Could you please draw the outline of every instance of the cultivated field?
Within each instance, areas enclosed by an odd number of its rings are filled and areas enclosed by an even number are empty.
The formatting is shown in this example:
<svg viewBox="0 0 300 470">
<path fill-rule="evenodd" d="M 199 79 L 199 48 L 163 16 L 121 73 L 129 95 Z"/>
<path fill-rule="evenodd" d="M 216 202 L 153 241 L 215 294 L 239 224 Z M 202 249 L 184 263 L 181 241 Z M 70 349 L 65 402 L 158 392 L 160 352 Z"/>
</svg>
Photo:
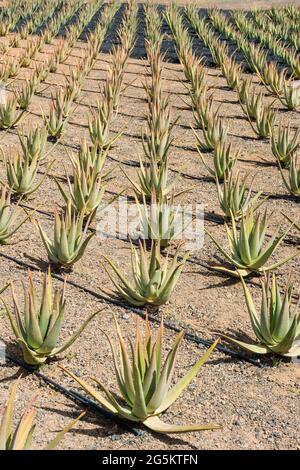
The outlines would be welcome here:
<svg viewBox="0 0 300 470">
<path fill-rule="evenodd" d="M 272 13 L 228 10 L 245 7 L 241 1 L 213 2 L 221 9 L 207 10 L 212 2 L 178 2 L 179 6 L 194 3 L 194 8 L 173 7 L 166 1 L 155 7 L 143 4 L 76 0 L 0 2 L 1 87 L 0 126 L 2 200 L 0 204 L 0 248 L 1 287 L 12 281 L 20 309 L 24 313 L 22 282 L 28 291 L 30 270 L 39 302 L 50 259 L 55 289 L 61 289 L 66 276 L 64 317 L 59 345 L 63 344 L 94 312 L 100 310 L 69 349 L 49 360 L 55 345 L 38 353 L 36 319 L 27 317 L 27 346 L 16 342 L 7 311 L 16 314 L 10 285 L 1 295 L 4 305 L 0 315 L 0 336 L 10 357 L 36 365 L 35 369 L 64 387 L 89 396 L 59 365 L 91 384 L 90 377 L 95 377 L 120 400 L 110 345 L 104 331 L 117 351 L 116 317 L 125 339 L 134 340 L 137 318 L 144 333 L 144 313 L 149 312 L 152 331 L 156 335 L 161 317 L 165 322 L 163 355 L 165 359 L 180 329 L 189 333 L 180 344 L 172 384 L 188 372 L 214 339 L 222 339 L 194 379 L 161 418 L 165 424 L 218 424 L 222 428 L 184 434 L 159 434 L 137 421 L 128 424 L 143 433 L 138 435 L 45 384 L 42 378 L 7 360 L 0 367 L 0 403 L 5 404 L 15 379 L 22 374 L 15 402 L 14 424 L 37 391 L 35 426 L 32 448 L 41 449 L 83 411 L 87 412 L 62 439 L 57 449 L 299 449 L 299 426 L 300 370 L 299 365 L 300 315 L 296 308 L 299 285 L 300 193 L 299 145 L 300 75 L 299 2 L 251 2 L 251 8 L 286 4 L 294 7 L 273 9 Z M 204 205 L 205 243 L 192 251 L 184 263 L 185 246 L 160 234 L 167 247 L 146 243 L 147 252 L 161 249 L 161 264 L 169 251 L 169 267 L 179 244 L 178 280 L 164 297 L 157 291 L 161 273 L 159 265 L 151 288 L 119 295 L 108 274 L 118 280 L 106 257 L 125 274 L 125 280 L 132 280 L 130 238 L 101 238 L 94 232 L 102 215 L 97 209 L 103 201 L 117 208 L 120 192 L 132 204 L 139 200 L 141 212 L 151 200 L 163 205 L 159 217 L 166 217 L 166 207 L 174 202 L 186 206 Z M 286 305 L 263 324 L 266 342 L 253 331 L 241 282 L 245 283 L 259 313 L 266 267 L 273 265 L 282 298 L 291 282 L 295 290 L 286 293 Z M 78 253 L 70 241 L 65 240 L 64 227 L 58 229 L 54 239 L 54 223 L 71 213 L 63 223 L 75 224 L 84 241 L 90 237 L 85 249 Z M 230 254 L 224 218 L 230 234 L 235 226 L 237 233 L 235 264 L 227 260 L 212 238 Z M 224 340 L 223 334 L 256 346 L 268 354 L 256 355 Z M 251 202 L 239 196 L 235 183 L 239 171 L 240 185 L 247 173 L 246 188 L 252 184 Z M 148 192 L 139 186 L 140 161 L 156 175 L 151 179 L 147 169 Z M 277 229 L 284 237 L 279 245 L 259 260 Z M 171 189 L 157 181 L 165 170 L 169 181 L 177 177 Z M 9 225 L 7 208 L 19 211 L 18 218 Z M 263 248 L 259 247 L 265 210 L 267 221 Z M 11 235 L 12 229 L 25 220 L 18 230 Z M 213 269 L 216 264 L 231 271 Z M 50 238 L 43 241 L 41 231 Z"/>
</svg>

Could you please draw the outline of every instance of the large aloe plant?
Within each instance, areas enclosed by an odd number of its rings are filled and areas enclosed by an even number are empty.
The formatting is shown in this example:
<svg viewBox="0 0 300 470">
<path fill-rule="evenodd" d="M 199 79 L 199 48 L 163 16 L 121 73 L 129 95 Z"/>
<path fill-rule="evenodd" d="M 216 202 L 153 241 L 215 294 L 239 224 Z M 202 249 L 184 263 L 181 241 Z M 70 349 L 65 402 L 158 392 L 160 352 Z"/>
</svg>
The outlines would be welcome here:
<svg viewBox="0 0 300 470">
<path fill-rule="evenodd" d="M 71 336 L 64 345 L 57 347 L 57 344 L 64 317 L 65 307 L 65 287 L 53 293 L 51 273 L 50 269 L 45 276 L 40 304 L 38 303 L 36 289 L 33 283 L 31 273 L 29 273 L 29 289 L 24 288 L 24 299 L 23 316 L 19 304 L 13 283 L 11 283 L 11 287 L 15 316 L 4 301 L 3 301 L 15 336 L 22 349 L 24 359 L 27 364 L 38 366 L 43 364 L 50 359 L 66 350 L 72 345 L 95 315 L 100 312 L 93 313 L 81 326 L 76 333 Z"/>
<path fill-rule="evenodd" d="M 178 280 L 189 254 L 184 255 L 182 259 L 178 262 L 179 246 L 171 263 L 167 257 L 163 262 L 160 252 L 160 242 L 156 241 L 151 244 L 150 256 L 148 259 L 147 255 L 145 243 L 140 242 L 139 251 L 139 257 L 137 251 L 131 243 L 131 255 L 133 283 L 129 282 L 126 276 L 122 274 L 112 261 L 105 257 L 105 258 L 119 279 L 120 284 L 114 279 L 107 269 L 106 270 L 115 287 L 120 295 L 129 303 L 136 306 L 142 306 L 149 304 L 156 306 L 160 306 L 167 302 Z"/>
<path fill-rule="evenodd" d="M 59 215 L 57 211 L 55 214 L 54 227 L 54 237 L 51 241 L 44 231 L 39 221 L 37 223 L 41 238 L 46 249 L 50 262 L 66 268 L 69 268 L 82 257 L 90 240 L 95 234 L 94 232 L 87 234 L 91 215 L 84 226 L 84 220 L 85 214 L 82 210 L 77 216 L 74 210 L 72 210 L 71 202 L 68 201 L 66 212 Z"/>
<path fill-rule="evenodd" d="M 114 368 L 119 388 L 124 404 L 119 402 L 99 379 L 93 378 L 100 391 L 93 387 L 83 380 L 64 368 L 65 372 L 71 377 L 89 394 L 98 402 L 114 414 L 126 420 L 138 423 L 140 422 L 153 431 L 161 433 L 182 433 L 186 432 L 218 429 L 220 426 L 215 424 L 175 425 L 162 422 L 158 417 L 172 405 L 197 374 L 200 368 L 208 359 L 218 341 L 216 341 L 194 365 L 175 385 L 171 386 L 179 346 L 184 336 L 184 332 L 179 333 L 163 364 L 162 357 L 163 335 L 163 319 L 156 338 L 153 337 L 147 320 L 145 330 L 145 339 L 140 336 L 139 324 L 137 326 L 135 347 L 131 342 L 131 359 L 118 324 L 115 319 L 119 345 L 120 357 L 119 361 L 116 353 L 116 349 L 108 335 L 104 333 L 108 340 L 112 351 Z"/>
<path fill-rule="evenodd" d="M 243 279 L 241 279 L 245 298 L 253 330 L 257 339 L 257 343 L 248 343 L 226 336 L 227 339 L 251 353 L 258 354 L 275 353 L 279 355 L 292 357 L 300 355 L 300 318 L 299 299 L 296 305 L 292 306 L 292 295 L 293 285 L 288 281 L 283 297 L 281 294 L 275 274 L 274 273 L 271 284 L 268 276 L 262 283 L 262 297 L 260 315 L 257 311 L 252 297 Z"/>
<path fill-rule="evenodd" d="M 234 269 L 230 269 L 222 266 L 215 266 L 215 269 L 219 270 L 235 277 L 246 276 L 252 273 L 260 273 L 276 269 L 290 260 L 300 254 L 299 249 L 287 257 L 269 266 L 264 266 L 276 249 L 282 242 L 284 238 L 289 231 L 291 226 L 281 235 L 279 236 L 280 226 L 265 248 L 264 245 L 268 223 L 268 215 L 266 210 L 263 216 L 260 214 L 254 216 L 254 211 L 252 207 L 242 218 L 239 231 L 233 216 L 231 217 L 232 229 L 225 223 L 230 250 L 228 252 L 205 228 L 205 232 L 210 238 Z"/>
</svg>

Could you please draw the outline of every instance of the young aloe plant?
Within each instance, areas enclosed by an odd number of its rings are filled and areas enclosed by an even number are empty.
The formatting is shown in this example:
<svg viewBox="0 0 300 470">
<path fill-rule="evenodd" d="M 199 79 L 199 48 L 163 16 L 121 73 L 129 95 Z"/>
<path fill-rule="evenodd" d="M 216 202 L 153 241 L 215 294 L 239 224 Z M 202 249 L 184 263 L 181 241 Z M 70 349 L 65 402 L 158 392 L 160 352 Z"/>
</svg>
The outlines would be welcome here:
<svg viewBox="0 0 300 470">
<path fill-rule="evenodd" d="M 42 240 L 47 252 L 50 262 L 58 265 L 62 267 L 69 268 L 82 257 L 90 240 L 95 233 L 93 232 L 87 235 L 90 219 L 89 217 L 84 227 L 84 217 L 85 215 L 83 211 L 77 215 L 72 208 L 71 201 L 68 201 L 66 212 L 67 213 L 59 215 L 57 211 L 55 214 L 54 229 L 54 237 L 52 242 L 42 228 L 38 220 L 37 224 Z"/>
<path fill-rule="evenodd" d="M 23 110 L 28 110 L 29 106 L 31 102 L 36 89 L 35 84 L 28 80 L 27 79 L 23 87 L 17 90 L 16 95 L 17 99 L 17 103 L 20 109 Z"/>
<path fill-rule="evenodd" d="M 16 77 L 19 71 L 21 66 L 19 62 L 16 58 L 13 57 L 6 62 L 6 65 L 8 72 L 7 71 L 8 78 L 12 78 Z"/>
<path fill-rule="evenodd" d="M 249 104 L 251 97 L 250 99 L 249 90 L 251 89 L 252 83 L 252 77 L 248 77 L 245 79 L 241 79 L 238 83 L 236 88 L 238 95 L 239 100 L 242 105 L 246 105 L 246 107 L 248 102 Z"/>
<path fill-rule="evenodd" d="M 214 121 L 217 121 L 219 108 L 216 110 L 214 110 L 213 101 L 213 95 L 207 96 L 207 86 L 203 92 L 194 103 L 193 112 L 197 128 L 202 129 L 206 129 L 213 126 Z"/>
<path fill-rule="evenodd" d="M 126 176 L 133 186 L 134 189 L 138 195 L 144 196 L 150 201 L 154 189 L 156 194 L 160 198 L 169 195 L 174 189 L 181 175 L 178 175 L 171 179 L 169 179 L 169 171 L 168 154 L 165 159 L 159 164 L 153 156 L 152 156 L 149 164 L 142 161 L 139 156 L 140 164 L 140 168 L 137 172 L 139 182 L 136 182 L 129 177 L 127 173 L 124 172 Z"/>
<path fill-rule="evenodd" d="M 26 49 L 22 55 L 21 55 L 19 60 L 20 62 L 20 67 L 23 68 L 28 68 L 30 65 L 32 60 L 28 51 Z"/>
<path fill-rule="evenodd" d="M 64 132 L 65 128 L 67 124 L 67 120 L 62 114 L 58 115 L 54 106 L 51 104 L 50 106 L 49 117 L 43 113 L 44 126 L 45 125 L 46 126 L 49 137 L 50 137 L 55 140 L 59 140 L 62 136 Z"/>
<path fill-rule="evenodd" d="M 226 59 L 221 63 L 221 67 L 222 73 L 226 79 L 227 84 L 229 88 L 233 90 L 236 89 L 241 79 L 242 72 L 242 68 L 240 63 L 239 65 L 232 56 L 230 57 L 226 57 Z"/>
<path fill-rule="evenodd" d="M 263 138 L 264 139 L 270 137 L 272 134 L 276 116 L 275 110 L 269 105 L 264 105 L 261 109 L 257 115 L 255 121 L 255 127 L 252 122 L 250 118 L 249 121 L 253 130 L 259 138 Z"/>
<path fill-rule="evenodd" d="M 97 110 L 92 110 L 92 115 L 89 119 L 88 125 L 89 129 L 90 136 L 92 143 L 100 149 L 105 149 L 112 146 L 117 140 L 121 136 L 122 132 L 113 137 L 110 137 L 110 128 L 112 117 L 112 111 L 109 106 L 104 100 L 103 102 L 97 101 Z"/>
<path fill-rule="evenodd" d="M 49 65 L 46 63 L 40 63 L 42 64 L 37 64 L 34 69 L 34 72 L 32 76 L 32 80 L 37 84 L 38 84 L 44 81 L 47 77 L 49 73 Z"/>
<path fill-rule="evenodd" d="M 206 86 L 205 83 L 205 71 L 204 67 L 201 62 L 201 60 L 195 60 L 194 61 L 195 57 L 191 57 L 191 63 L 189 67 L 190 82 L 188 88 L 191 98 L 193 107 L 195 107 L 196 102 L 197 102 L 202 94 L 205 93 Z"/>
<path fill-rule="evenodd" d="M 261 112 L 263 108 L 263 93 L 261 92 L 257 94 L 256 94 L 254 90 L 250 96 L 249 92 L 249 88 L 245 97 L 245 104 L 243 105 L 241 100 L 241 102 L 242 108 L 245 114 L 248 116 L 249 120 L 251 120 L 256 121 L 256 120 L 261 113 Z"/>
<path fill-rule="evenodd" d="M 0 245 L 4 245 L 10 242 L 7 242 L 29 218 L 32 214 L 32 212 L 28 215 L 20 222 L 16 223 L 19 216 L 19 209 L 18 204 L 14 206 L 11 205 L 11 192 L 8 191 L 6 186 L 2 186 L 1 190 L 0 203 Z"/>
<path fill-rule="evenodd" d="M 152 242 L 150 256 L 148 260 L 145 243 L 140 242 L 139 250 L 140 254 L 139 257 L 137 251 L 131 243 L 131 257 L 132 265 L 133 283 L 130 283 L 127 279 L 119 270 L 112 261 L 105 257 L 105 258 L 121 282 L 117 283 L 107 269 L 105 268 L 110 278 L 120 295 L 129 303 L 136 306 L 142 306 L 149 304 L 156 306 L 161 306 L 167 302 L 178 280 L 189 254 L 185 254 L 179 262 L 178 259 L 179 251 L 180 247 L 178 247 L 171 263 L 169 263 L 168 257 L 162 262 L 160 251 L 160 242 Z"/>
<path fill-rule="evenodd" d="M 86 167 L 70 155 L 73 169 L 73 183 L 72 185 L 68 174 L 66 174 L 72 207 L 77 213 L 84 212 L 85 217 L 94 216 L 102 200 L 106 189 L 103 183 L 103 175 L 97 171 L 96 165 L 93 169 L 90 165 Z M 55 179 L 59 189 L 66 203 L 68 203 L 69 197 L 58 179 Z"/>
<path fill-rule="evenodd" d="M 285 185 L 288 190 L 293 196 L 300 197 L 300 168 L 298 164 L 298 158 L 295 156 L 291 157 L 291 158 L 289 170 L 289 175 L 288 179 L 285 177 L 282 168 L 279 166 L 280 171 L 283 181 Z"/>
<path fill-rule="evenodd" d="M 25 136 L 24 133 L 18 135 L 24 156 L 28 155 L 31 161 L 36 158 L 40 161 L 43 159 L 47 140 L 47 131 L 45 127 L 41 128 L 37 127 L 33 129 L 30 129 L 28 135 Z"/>
<path fill-rule="evenodd" d="M 300 85 L 296 86 L 291 82 L 287 82 L 285 81 L 284 83 L 282 96 L 279 97 L 281 102 L 290 110 L 296 110 L 300 105 Z"/>
<path fill-rule="evenodd" d="M 88 168 L 96 169 L 99 174 L 102 170 L 106 161 L 107 156 L 109 148 L 99 150 L 96 145 L 89 146 L 86 140 L 84 140 L 81 145 L 79 151 L 78 156 L 78 160 L 85 170 L 86 172 Z"/>
<path fill-rule="evenodd" d="M 38 190 L 45 179 L 54 161 L 49 164 L 45 173 L 39 182 L 35 183 L 39 166 L 39 156 L 37 153 L 32 159 L 29 153 L 22 156 L 17 152 L 12 158 L 7 158 L 5 155 L 4 160 L 6 169 L 7 183 L 12 193 L 18 196 L 28 197 Z"/>
<path fill-rule="evenodd" d="M 212 168 L 207 164 L 198 146 L 197 149 L 202 161 L 206 168 L 209 172 L 211 176 L 217 180 L 222 181 L 228 176 L 233 169 L 237 161 L 239 154 L 239 150 L 234 154 L 232 153 L 231 144 L 226 145 L 225 142 L 220 142 L 222 143 L 217 144 L 214 150 L 213 163 L 215 167 Z"/>
<path fill-rule="evenodd" d="M 155 158 L 158 162 L 162 162 L 166 157 L 169 151 L 172 141 L 171 132 L 174 124 L 171 124 L 170 117 L 170 111 L 167 97 L 163 97 L 158 100 L 156 98 L 152 103 L 150 96 L 148 96 L 149 107 L 148 122 L 148 133 L 143 133 L 142 138 L 144 153 L 150 161 L 151 157 Z"/>
<path fill-rule="evenodd" d="M 104 394 L 105 397 L 96 389 L 66 369 L 62 369 L 72 378 L 89 394 L 98 402 L 112 413 L 131 422 L 142 423 L 148 428 L 155 432 L 162 433 L 180 433 L 217 429 L 221 427 L 215 424 L 191 425 L 174 425 L 165 423 L 160 420 L 160 415 L 169 408 L 186 388 L 197 374 L 201 366 L 207 361 L 218 342 L 218 339 L 194 365 L 175 385 L 171 385 L 179 347 L 184 335 L 184 331 L 179 333 L 163 364 L 162 358 L 163 336 L 163 319 L 156 338 L 154 338 L 150 329 L 148 319 L 145 325 L 145 339 L 140 335 L 139 322 L 137 326 L 135 347 L 131 342 L 131 356 L 128 351 L 119 326 L 115 319 L 119 346 L 120 358 L 119 362 L 116 349 L 108 335 L 104 332 L 112 350 L 114 368 L 119 388 L 124 404 L 119 403 L 112 393 L 97 379 L 93 377 L 93 380 Z"/>
<path fill-rule="evenodd" d="M 48 272 L 45 276 L 40 304 L 38 303 L 36 289 L 33 283 L 31 272 L 29 275 L 29 285 L 28 289 L 24 288 L 24 305 L 22 314 L 12 281 L 11 286 L 15 317 L 4 301 L 5 308 L 18 343 L 21 347 L 23 354 L 24 361 L 28 364 L 36 366 L 40 366 L 50 359 L 63 352 L 72 345 L 95 315 L 99 313 L 98 311 L 90 316 L 81 326 L 76 333 L 71 336 L 63 346 L 57 347 L 59 337 L 64 317 L 65 307 L 65 286 L 61 289 L 53 293 L 51 272 L 50 267 Z"/>
<path fill-rule="evenodd" d="M 205 228 L 205 231 L 230 264 L 235 268 L 234 270 L 221 266 L 215 266 L 214 268 L 235 277 L 247 276 L 253 273 L 261 273 L 276 269 L 300 254 L 299 250 L 280 261 L 269 266 L 264 266 L 289 231 L 291 226 L 283 234 L 279 236 L 280 226 L 264 249 L 264 244 L 268 218 L 267 210 L 262 217 L 260 213 L 254 217 L 254 212 L 252 207 L 247 213 L 242 216 L 240 227 L 238 232 L 235 220 L 231 216 L 232 229 L 226 224 L 226 228 L 230 250 L 229 252 L 221 246 L 221 245 Z"/>
<path fill-rule="evenodd" d="M 264 202 L 264 198 L 261 202 L 257 202 L 262 192 L 259 192 L 251 198 L 252 192 L 253 179 L 249 189 L 246 188 L 247 176 L 245 176 L 241 181 L 239 170 L 236 174 L 236 176 L 233 171 L 224 180 L 223 189 L 221 186 L 218 179 L 216 179 L 219 203 L 224 214 L 225 218 L 239 220 L 247 211 L 251 206 L 254 211 Z"/>
<path fill-rule="evenodd" d="M 297 129 L 294 133 L 294 135 L 291 135 L 290 123 L 288 126 L 278 126 L 277 136 L 274 131 L 271 134 L 271 146 L 272 152 L 278 162 L 279 166 L 285 168 L 289 166 L 291 158 L 299 148 L 300 138 L 300 129 Z"/>
<path fill-rule="evenodd" d="M 278 71 L 277 65 L 273 62 L 266 64 L 262 75 L 262 79 L 267 88 L 270 88 L 273 93 L 278 96 L 280 96 L 284 88 L 286 79 L 287 69 L 283 69 L 280 71 Z"/>
<path fill-rule="evenodd" d="M 33 405 L 37 397 L 33 397 L 29 402 L 24 412 L 19 420 L 18 424 L 14 431 L 12 429 L 14 409 L 14 405 L 17 389 L 20 382 L 20 378 L 14 382 L 11 388 L 8 399 L 0 411 L 0 451 L 11 450 L 30 450 L 32 444 L 33 436 L 35 429 L 35 420 L 36 412 Z M 46 447 L 45 450 L 54 450 L 64 436 L 77 422 L 85 414 L 84 412 L 71 422 L 61 431 L 57 435 Z"/>
<path fill-rule="evenodd" d="M 153 240 L 159 241 L 162 248 L 167 247 L 174 240 L 178 239 L 184 228 L 178 211 L 178 207 L 174 207 L 174 196 L 173 194 L 169 200 L 167 196 L 160 198 L 158 198 L 154 189 L 151 198 L 151 202 L 150 206 L 147 205 L 145 195 L 143 198 L 143 204 L 140 205 L 136 197 L 136 202 L 139 213 L 141 226 L 143 234 L 143 238 Z"/>
<path fill-rule="evenodd" d="M 271 286 L 269 277 L 262 282 L 262 298 L 260 316 L 257 311 L 252 297 L 243 279 L 241 279 L 245 298 L 253 330 L 257 339 L 256 343 L 248 343 L 225 336 L 230 341 L 251 353 L 260 354 L 274 353 L 283 356 L 293 357 L 300 355 L 300 318 L 299 299 L 296 305 L 292 306 L 292 294 L 293 286 L 289 281 L 282 297 L 275 274 L 273 274 Z"/>
<path fill-rule="evenodd" d="M 197 140 L 197 148 L 199 151 L 208 152 L 215 149 L 219 145 L 224 144 L 227 134 L 228 129 L 224 127 L 222 119 L 217 115 L 208 121 L 206 128 L 203 120 L 202 126 L 202 130 L 204 139 L 203 141 L 200 136 L 194 131 L 195 136 Z"/>
<path fill-rule="evenodd" d="M 0 130 L 3 130 L 12 128 L 16 126 L 20 121 L 24 113 L 24 111 L 20 111 L 20 113 L 17 109 L 18 105 L 17 99 L 15 98 L 10 98 L 4 103 L 0 103 Z"/>
</svg>

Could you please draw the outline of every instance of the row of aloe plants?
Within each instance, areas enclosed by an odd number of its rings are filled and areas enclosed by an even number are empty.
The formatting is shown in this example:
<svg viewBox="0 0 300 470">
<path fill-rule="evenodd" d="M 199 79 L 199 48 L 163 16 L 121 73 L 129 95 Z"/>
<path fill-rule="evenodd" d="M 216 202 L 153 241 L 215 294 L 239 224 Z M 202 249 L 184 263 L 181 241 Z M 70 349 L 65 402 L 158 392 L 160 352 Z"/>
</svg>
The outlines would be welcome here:
<svg viewBox="0 0 300 470">
<path fill-rule="evenodd" d="M 138 324 L 136 336 L 136 345 L 132 351 L 131 362 L 119 325 L 115 319 L 118 340 L 121 350 L 122 360 L 119 366 L 112 342 L 106 333 L 102 332 L 107 339 L 114 355 L 115 372 L 125 405 L 117 402 L 113 395 L 97 380 L 97 384 L 104 393 L 105 397 L 84 381 L 65 369 L 66 373 L 79 383 L 92 397 L 114 414 L 132 422 L 141 422 L 147 427 L 156 432 L 171 433 L 216 429 L 220 426 L 212 424 L 181 426 L 165 424 L 158 418 L 177 398 L 188 385 L 198 372 L 203 363 L 207 360 L 217 343 L 216 341 L 176 385 L 171 385 L 178 348 L 183 338 L 183 333 L 179 334 L 164 363 L 161 358 L 163 342 L 163 320 L 155 340 L 147 320 L 145 326 L 145 339 L 141 337 Z M 16 316 L 16 320 L 6 303 L 5 305 L 13 330 L 22 349 L 25 362 L 39 366 L 47 360 L 64 351 L 76 340 L 82 331 L 98 312 L 92 314 L 74 335 L 61 347 L 56 346 L 64 314 L 65 306 L 64 289 L 55 292 L 53 298 L 51 275 L 50 271 L 45 277 L 41 301 L 39 306 L 36 299 L 35 287 L 30 274 L 29 279 L 29 289 L 25 293 L 23 316 L 12 283 L 11 287 Z M 2 443 L 3 448 L 29 448 L 31 444 L 32 419 L 24 429 L 21 443 L 19 432 L 13 434 L 11 430 L 11 418 L 5 412 L 1 421 L 8 431 L 8 439 Z M 157 93 L 161 85 L 154 73 L 152 85 L 156 83 L 151 89 L 155 95 L 150 97 L 150 89 L 146 87 L 149 101 L 149 108 L 153 119 L 152 99 L 158 100 L 160 105 L 161 95 Z M 155 244 L 155 249 L 150 250 L 152 259 L 150 269 L 155 269 L 157 274 L 165 275 L 161 266 L 155 266 L 159 257 L 159 245 Z M 145 138 L 145 147 L 157 159 L 156 147 L 150 147 L 149 134 Z M 156 297 L 158 302 L 167 301 L 167 293 L 161 290 Z M 131 13 L 136 13 L 136 6 L 133 2 L 129 7 L 128 21 L 132 21 Z M 162 148 L 163 139 L 159 136 L 156 142 L 164 158 L 166 153 Z M 52 449 L 66 430 L 64 430 L 48 446 Z M 15 384 L 8 405 L 12 412 L 12 403 L 16 388 Z M 136 270 L 142 269 L 144 253 L 141 249 L 141 258 Z M 156 300 L 144 295 L 142 305 Z M 121 38 L 126 39 L 132 30 L 125 25 L 126 34 Z M 153 35 L 149 40 L 148 47 L 153 52 Z M 150 123 L 149 128 L 150 136 L 155 130 Z M 156 10 L 153 10 L 153 22 L 157 17 Z M 134 304 L 135 291 L 129 300 Z M 134 43 L 129 40 L 129 52 Z M 155 67 L 156 62 L 151 62 L 151 66 Z M 33 417 L 35 411 L 29 410 Z M 149 58 L 153 57 L 150 52 Z M 75 424 L 71 423 L 68 428 Z"/>
<path fill-rule="evenodd" d="M 204 85 L 203 78 L 198 100 L 193 99 L 193 95 L 190 90 L 196 126 L 202 130 L 204 142 L 195 131 L 197 139 L 197 149 L 202 159 L 216 183 L 216 187 L 221 208 L 225 218 L 230 220 L 232 225 L 225 223 L 228 237 L 229 250 L 225 249 L 210 232 L 206 232 L 231 266 L 215 266 L 215 268 L 225 273 L 242 279 L 244 291 L 253 328 L 259 343 L 256 348 L 237 341 L 240 346 L 257 353 L 265 353 L 270 350 L 278 352 L 284 355 L 294 355 L 299 353 L 298 343 L 299 335 L 299 314 L 297 308 L 293 309 L 291 303 L 291 296 L 292 286 L 290 281 L 285 292 L 285 308 L 280 296 L 275 274 L 270 288 L 268 279 L 262 282 L 263 300 L 260 321 L 249 292 L 242 278 L 254 273 L 265 273 L 275 269 L 284 264 L 290 259 L 299 255 L 299 249 L 278 263 L 266 266 L 267 261 L 282 242 L 291 227 L 284 233 L 280 235 L 278 229 L 265 247 L 266 233 L 269 217 L 267 213 L 255 215 L 256 211 L 264 201 L 259 201 L 261 192 L 251 196 L 252 188 L 246 189 L 246 177 L 242 180 L 239 173 L 234 172 L 238 155 L 232 153 L 231 145 L 226 143 L 227 139 L 227 132 L 219 115 L 219 109 L 213 106 L 213 97 L 208 95 L 208 87 Z M 185 51 L 190 51 L 189 56 L 192 57 L 193 46 L 191 40 L 179 14 L 179 9 L 173 6 L 166 10 L 165 17 L 174 37 L 179 57 L 191 91 L 193 87 L 193 68 L 186 59 Z M 288 153 L 290 135 L 289 128 L 282 128 L 282 132 L 286 135 L 282 146 L 273 138 L 273 147 L 282 148 Z M 202 151 L 214 151 L 213 168 L 207 166 Z M 196 29 L 197 23 L 195 14 L 196 10 L 189 6 L 188 15 Z M 294 150 L 288 155 L 291 157 L 298 148 L 298 132 L 294 137 Z M 297 170 L 292 162 L 297 177 Z M 286 322 L 284 329 L 282 321 Z M 197 64 L 197 58 L 193 61 Z"/>
</svg>

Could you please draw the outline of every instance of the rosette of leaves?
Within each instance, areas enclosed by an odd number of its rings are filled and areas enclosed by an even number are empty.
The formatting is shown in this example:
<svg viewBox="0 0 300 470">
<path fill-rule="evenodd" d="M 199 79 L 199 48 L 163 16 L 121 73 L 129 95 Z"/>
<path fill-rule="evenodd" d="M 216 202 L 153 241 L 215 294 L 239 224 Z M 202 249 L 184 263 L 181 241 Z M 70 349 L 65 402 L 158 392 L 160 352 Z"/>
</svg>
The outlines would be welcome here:
<svg viewBox="0 0 300 470">
<path fill-rule="evenodd" d="M 166 303 L 170 297 L 176 285 L 189 254 L 185 254 L 179 261 L 179 251 L 180 247 L 178 247 L 172 260 L 170 262 L 168 256 L 163 260 L 160 251 L 160 241 L 152 241 L 150 253 L 148 257 L 145 242 L 139 241 L 139 255 L 137 249 L 131 244 L 131 258 L 133 282 L 127 281 L 127 276 L 123 275 L 113 262 L 106 257 L 105 259 L 116 275 L 119 281 L 118 283 L 104 265 L 106 271 L 114 285 L 119 295 L 123 298 L 130 304 L 136 306 L 143 306 L 147 304 L 156 306 L 160 306 Z"/>
<path fill-rule="evenodd" d="M 164 362 L 162 358 L 163 340 L 163 319 L 156 338 L 154 338 L 147 320 L 145 326 L 145 338 L 142 337 L 137 323 L 136 342 L 134 346 L 130 341 L 130 353 L 127 348 L 118 324 L 115 319 L 118 338 L 120 356 L 119 360 L 114 346 L 109 336 L 104 332 L 112 350 L 114 370 L 122 399 L 122 403 L 108 390 L 104 384 L 94 377 L 93 380 L 99 389 L 94 388 L 88 383 L 65 368 L 62 369 L 74 380 L 95 400 L 116 416 L 134 423 L 140 423 L 155 432 L 162 433 L 180 433 L 217 429 L 221 427 L 216 424 L 173 425 L 162 422 L 159 416 L 169 408 L 187 387 L 197 374 L 202 365 L 206 362 L 218 342 L 218 339 L 179 381 L 171 386 L 177 357 L 180 344 L 184 336 L 184 332 L 179 333 Z"/>
<path fill-rule="evenodd" d="M 266 210 L 264 215 L 258 214 L 254 215 L 253 207 L 246 213 L 242 217 L 239 229 L 233 217 L 231 217 L 232 229 L 225 223 L 229 245 L 229 251 L 224 248 L 215 238 L 211 233 L 204 229 L 207 234 L 223 255 L 228 262 L 232 265 L 234 269 L 230 269 L 224 266 L 214 266 L 214 268 L 235 277 L 244 277 L 254 273 L 261 273 L 273 270 L 281 266 L 293 258 L 299 255 L 300 251 L 298 250 L 282 260 L 265 267 L 265 265 L 270 257 L 282 242 L 284 238 L 290 230 L 291 226 L 281 235 L 279 235 L 280 227 L 278 228 L 273 236 L 265 247 L 266 232 L 268 225 L 268 215 Z"/>
<path fill-rule="evenodd" d="M 61 346 L 57 346 L 65 312 L 65 286 L 61 289 L 55 291 L 53 296 L 52 279 L 50 270 L 45 275 L 40 303 L 37 298 L 36 288 L 33 283 L 31 273 L 29 273 L 29 287 L 26 289 L 24 285 L 24 301 L 23 312 L 20 307 L 13 283 L 11 282 L 11 287 L 14 309 L 14 314 L 3 300 L 4 305 L 10 321 L 12 329 L 22 350 L 24 360 L 27 364 L 35 366 L 40 366 L 50 359 L 67 350 L 76 340 L 85 328 L 98 312 L 92 314 L 70 338 Z"/>
<path fill-rule="evenodd" d="M 293 286 L 289 280 L 283 294 L 281 294 L 275 273 L 271 282 L 269 277 L 261 282 L 262 290 L 262 296 L 260 314 L 258 312 L 253 299 L 243 279 L 242 282 L 243 289 L 252 327 L 257 340 L 255 343 L 248 343 L 226 336 L 225 338 L 249 352 L 256 354 L 261 354 L 274 353 L 283 356 L 293 357 L 300 355 L 300 316 L 299 301 L 295 304 L 292 303 L 292 296 Z"/>
</svg>

